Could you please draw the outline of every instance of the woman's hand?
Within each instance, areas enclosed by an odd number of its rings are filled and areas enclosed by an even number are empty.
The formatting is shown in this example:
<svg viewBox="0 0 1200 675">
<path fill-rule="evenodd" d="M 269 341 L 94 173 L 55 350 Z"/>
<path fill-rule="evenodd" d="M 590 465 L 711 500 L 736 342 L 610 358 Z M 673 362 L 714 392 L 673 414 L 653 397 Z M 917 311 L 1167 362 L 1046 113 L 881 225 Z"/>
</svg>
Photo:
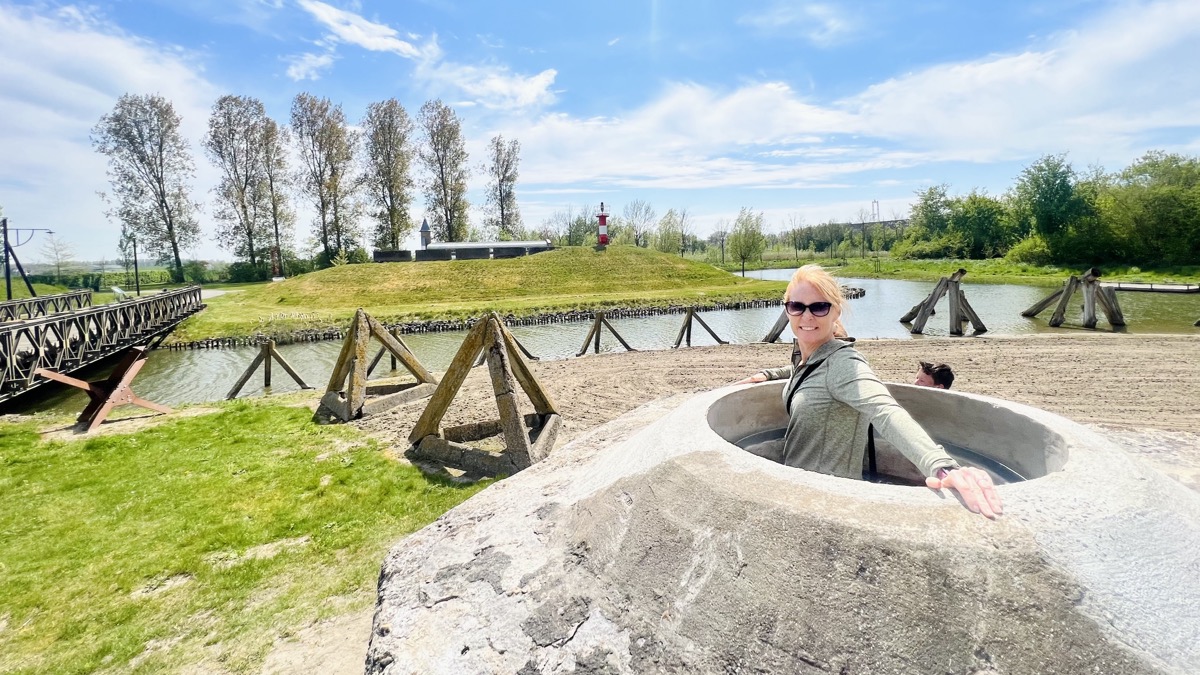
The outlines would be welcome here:
<svg viewBox="0 0 1200 675">
<path fill-rule="evenodd" d="M 736 382 L 735 384 L 741 384 L 758 383 L 767 381 L 767 375 L 761 371 Z"/>
<path fill-rule="evenodd" d="M 974 513 L 981 513 L 992 520 L 1003 513 L 1002 505 L 989 474 L 983 470 L 973 467 L 964 467 L 951 470 L 940 479 L 933 477 L 926 478 L 926 486 L 935 490 L 947 488 L 956 490 L 967 508 Z"/>
</svg>

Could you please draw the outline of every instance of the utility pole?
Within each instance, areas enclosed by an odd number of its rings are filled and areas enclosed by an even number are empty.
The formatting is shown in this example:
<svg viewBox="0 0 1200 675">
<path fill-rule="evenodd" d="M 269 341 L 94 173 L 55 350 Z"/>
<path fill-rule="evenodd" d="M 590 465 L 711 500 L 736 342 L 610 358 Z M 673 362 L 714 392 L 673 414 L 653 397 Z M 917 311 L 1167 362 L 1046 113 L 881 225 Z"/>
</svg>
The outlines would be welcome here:
<svg viewBox="0 0 1200 675">
<path fill-rule="evenodd" d="M 3 242 L 4 266 L 4 273 L 6 289 L 6 300 L 12 300 L 11 279 L 11 273 L 9 259 L 8 226 L 8 219 L 3 217 L 0 221 L 0 230 L 2 230 Z"/>
<path fill-rule="evenodd" d="M 11 270 L 10 261 L 15 262 L 18 270 L 26 286 L 31 298 L 37 297 L 36 293 L 13 249 L 28 242 L 35 232 L 46 232 L 53 235 L 53 231 L 43 228 L 12 228 L 11 231 L 17 240 L 15 244 L 10 241 L 10 231 L 7 218 L 0 218 L 0 237 L 3 241 L 4 271 L 6 294 L 6 300 L 13 300 L 11 280 Z M 24 242 L 20 241 L 20 235 L 23 231 L 29 233 L 29 237 Z"/>
<path fill-rule="evenodd" d="M 135 285 L 137 297 L 140 297 L 140 277 L 138 265 L 138 257 L 136 243 L 136 236 L 131 234 L 131 238 L 133 253 L 133 258 L 135 274 Z"/>
</svg>

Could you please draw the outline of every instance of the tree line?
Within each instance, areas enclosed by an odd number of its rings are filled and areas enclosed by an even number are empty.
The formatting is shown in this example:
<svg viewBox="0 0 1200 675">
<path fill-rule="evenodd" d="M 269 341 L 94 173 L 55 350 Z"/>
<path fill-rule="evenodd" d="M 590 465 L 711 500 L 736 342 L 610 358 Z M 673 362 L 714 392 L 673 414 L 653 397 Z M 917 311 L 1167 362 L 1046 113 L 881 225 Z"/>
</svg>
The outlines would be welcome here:
<svg viewBox="0 0 1200 675">
<path fill-rule="evenodd" d="M 295 242 L 296 200 L 305 199 L 314 214 L 310 229 L 319 267 L 366 259 L 365 246 L 398 249 L 415 228 L 409 213 L 419 186 L 433 237 L 444 242 L 492 237 L 513 238 L 524 232 L 514 190 L 519 176 L 520 142 L 497 135 L 489 142 L 487 161 L 478 168 L 488 176 L 484 222 L 476 229 L 468 220 L 467 181 L 472 171 L 458 115 L 438 99 L 424 103 L 414 119 L 396 98 L 370 103 L 357 128 L 351 126 L 340 104 L 302 92 L 293 99 L 287 125 L 269 118 L 261 101 L 249 96 L 224 95 L 215 102 L 200 146 L 221 177 L 211 196 L 215 241 L 239 260 L 244 269 L 231 275 L 243 281 L 280 273 L 299 262 Z M 107 157 L 110 192 L 101 195 L 108 207 L 105 215 L 121 223 L 120 256 L 128 264 L 135 248 L 168 264 L 176 281 L 183 281 L 185 267 L 181 251 L 196 245 L 202 234 L 199 219 L 202 204 L 190 195 L 196 168 L 189 144 L 180 132 L 181 120 L 170 101 L 158 95 L 124 94 L 92 130 L 92 146 Z M 362 221 L 370 223 L 370 232 L 363 233 Z"/>
<path fill-rule="evenodd" d="M 946 183 L 919 190 L 906 218 L 895 212 L 884 222 L 863 208 L 851 222 L 808 224 L 796 213 L 769 229 L 760 213 L 743 207 L 734 222 L 719 221 L 706 240 L 694 236 L 687 209 L 671 209 L 659 220 L 650 204 L 636 200 L 626 205 L 621 217 L 610 219 L 609 233 L 614 242 L 651 247 L 668 252 L 705 254 L 708 261 L 744 263 L 760 259 L 767 249 L 789 249 L 815 256 L 847 257 L 887 252 L 896 257 L 971 259 L 1004 257 L 1015 263 L 1093 265 L 1111 263 L 1159 266 L 1200 264 L 1200 158 L 1152 150 L 1117 173 L 1094 167 L 1079 173 L 1062 154 L 1045 156 L 1023 169 L 1012 187 L 998 198 L 976 189 L 964 195 L 952 195 Z M 543 225 L 542 234 L 565 244 L 594 243 L 594 219 L 567 211 Z"/>
</svg>

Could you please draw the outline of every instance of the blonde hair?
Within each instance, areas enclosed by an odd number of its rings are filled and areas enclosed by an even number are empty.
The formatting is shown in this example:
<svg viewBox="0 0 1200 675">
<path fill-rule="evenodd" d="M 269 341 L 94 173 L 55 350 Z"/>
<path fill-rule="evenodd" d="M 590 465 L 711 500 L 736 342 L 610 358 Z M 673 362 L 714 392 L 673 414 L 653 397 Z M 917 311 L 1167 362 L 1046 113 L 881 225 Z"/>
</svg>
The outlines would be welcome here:
<svg viewBox="0 0 1200 675">
<path fill-rule="evenodd" d="M 794 273 L 785 292 L 784 301 L 788 300 L 788 293 L 793 286 L 803 282 L 809 282 L 828 301 L 832 303 L 840 312 L 845 308 L 846 300 L 842 292 L 841 287 L 835 278 L 819 265 L 809 264 L 801 267 Z"/>
</svg>

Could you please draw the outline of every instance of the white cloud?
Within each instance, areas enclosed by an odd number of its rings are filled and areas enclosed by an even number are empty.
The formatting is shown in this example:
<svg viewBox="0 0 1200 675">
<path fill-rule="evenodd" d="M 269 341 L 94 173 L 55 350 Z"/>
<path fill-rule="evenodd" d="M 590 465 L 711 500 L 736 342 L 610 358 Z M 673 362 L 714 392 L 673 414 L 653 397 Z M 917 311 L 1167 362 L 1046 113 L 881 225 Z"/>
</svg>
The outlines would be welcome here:
<svg viewBox="0 0 1200 675">
<path fill-rule="evenodd" d="M 92 150 L 89 134 L 91 129 L 123 93 L 158 94 L 170 100 L 183 121 L 182 133 L 191 140 L 203 135 L 209 108 L 218 94 L 186 52 L 128 35 L 88 10 L 75 7 L 40 9 L 0 6 L 0 105 L 4 122 L 0 126 L 0 192 L 5 212 L 14 226 L 49 227 L 76 246 L 81 259 L 114 254 L 118 227 L 106 221 L 96 191 L 108 191 L 105 159 Z M 210 182 L 203 160 L 197 156 L 198 172 L 195 195 L 202 197 Z"/>
<path fill-rule="evenodd" d="M 1179 0 L 1170 2 L 1129 3 L 1075 31 L 1056 36 L 1045 48 L 931 67 L 923 71 L 884 81 L 839 104 L 862 118 L 860 130 L 931 150 L 946 158 L 987 161 L 1065 150 L 1106 158 L 1125 157 L 1143 147 L 1158 129 L 1196 128 L 1200 119 L 1200 79 L 1181 75 L 1186 64 L 1200 62 L 1200 3 Z"/>
<path fill-rule="evenodd" d="M 336 8 L 316 0 L 299 0 L 299 5 L 326 27 L 338 41 L 358 46 L 371 51 L 391 52 L 410 59 L 422 58 L 422 51 L 410 42 L 400 39 L 398 31 L 383 24 L 369 21 L 357 14 Z"/>
<path fill-rule="evenodd" d="M 696 84 L 672 84 L 642 106 L 608 118 L 577 118 L 562 114 L 545 115 L 511 132 L 523 145 L 523 181 L 543 187 L 559 185 L 601 185 L 671 189 L 794 188 L 846 183 L 850 177 L 938 163 L 1031 162 L 1044 153 L 1070 151 L 1073 157 L 1119 167 L 1151 147 L 1185 152 L 1196 143 L 1163 148 L 1157 134 L 1191 128 L 1193 138 L 1200 136 L 1200 80 L 1189 76 L 1184 64 L 1200 62 L 1200 3 L 1182 0 L 1126 5 L 1071 32 L 1055 36 L 1038 49 L 940 65 L 875 84 L 844 100 L 823 102 L 801 95 L 784 83 L 751 83 L 727 92 Z M 888 176 L 869 175 L 870 185 Z"/>
<path fill-rule="evenodd" d="M 547 106 L 557 98 L 551 88 L 557 75 L 555 69 L 546 69 L 534 75 L 513 74 L 508 67 L 500 64 L 464 64 L 446 60 L 434 34 L 419 48 L 414 43 L 420 36 L 408 35 L 414 42 L 398 39 L 399 32 L 386 25 L 370 21 L 356 14 L 335 8 L 317 0 L 300 0 L 300 5 L 331 32 L 330 41 L 349 44 L 371 51 L 393 53 L 416 62 L 414 75 L 433 89 L 435 94 L 448 97 L 466 94 L 472 101 L 463 101 L 460 105 L 477 104 L 488 108 L 503 109 Z M 301 66 L 293 65 L 297 72 L 307 75 L 310 71 Z M 318 64 L 324 68 L 331 60 Z M 296 78 L 289 67 L 289 76 Z"/>
<path fill-rule="evenodd" d="M 859 31 L 858 21 L 847 15 L 843 7 L 822 3 L 799 4 L 788 2 L 777 2 L 760 13 L 742 15 L 738 20 L 739 24 L 753 27 L 764 32 L 790 34 L 797 31 L 809 41 L 819 46 L 829 46 L 847 41 Z"/>
<path fill-rule="evenodd" d="M 328 69 L 334 63 L 334 56 L 329 53 L 306 53 L 292 56 L 286 59 L 289 63 L 286 73 L 289 78 L 295 81 L 316 80 L 320 78 L 322 72 Z"/>
<path fill-rule="evenodd" d="M 479 103 L 489 108 L 524 108 L 545 106 L 554 102 L 555 96 L 551 89 L 557 74 L 556 70 L 548 69 L 532 76 L 513 74 L 505 66 L 493 65 L 476 66 L 443 61 L 428 61 L 420 64 L 415 72 L 418 77 L 451 89 L 456 89 L 472 97 Z"/>
</svg>

